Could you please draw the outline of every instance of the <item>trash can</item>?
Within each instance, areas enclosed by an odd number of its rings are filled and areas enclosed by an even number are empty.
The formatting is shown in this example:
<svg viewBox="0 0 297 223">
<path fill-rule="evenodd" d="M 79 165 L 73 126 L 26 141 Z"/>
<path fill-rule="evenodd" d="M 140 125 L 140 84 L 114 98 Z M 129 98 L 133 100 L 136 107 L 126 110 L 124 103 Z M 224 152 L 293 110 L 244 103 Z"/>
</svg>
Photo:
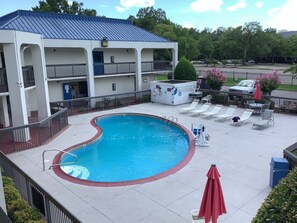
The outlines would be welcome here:
<svg viewBox="0 0 297 223">
<path fill-rule="evenodd" d="M 286 177 L 289 171 L 289 164 L 286 158 L 280 158 L 272 157 L 270 165 L 271 166 L 270 173 L 270 187 L 274 188 L 273 187 L 278 184 L 278 183 L 282 178 Z"/>
</svg>

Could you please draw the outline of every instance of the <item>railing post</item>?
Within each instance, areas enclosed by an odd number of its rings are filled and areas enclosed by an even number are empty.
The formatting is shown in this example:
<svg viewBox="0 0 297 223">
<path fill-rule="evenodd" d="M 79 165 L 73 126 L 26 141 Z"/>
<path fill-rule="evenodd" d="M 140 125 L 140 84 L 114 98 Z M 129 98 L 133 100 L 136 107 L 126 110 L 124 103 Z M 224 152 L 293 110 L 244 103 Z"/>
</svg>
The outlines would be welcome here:
<svg viewBox="0 0 297 223">
<path fill-rule="evenodd" d="M 73 77 L 75 77 L 74 72 L 74 65 L 70 66 L 72 67 L 72 73 Z"/>
</svg>

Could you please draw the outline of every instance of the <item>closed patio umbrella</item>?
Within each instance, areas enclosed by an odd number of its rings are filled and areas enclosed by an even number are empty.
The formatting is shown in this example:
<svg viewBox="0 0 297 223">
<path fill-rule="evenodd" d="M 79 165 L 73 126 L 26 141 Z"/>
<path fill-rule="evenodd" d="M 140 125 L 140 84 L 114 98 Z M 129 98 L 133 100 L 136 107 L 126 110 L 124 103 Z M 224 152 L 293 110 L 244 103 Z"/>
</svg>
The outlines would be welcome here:
<svg viewBox="0 0 297 223">
<path fill-rule="evenodd" d="M 198 216 L 200 218 L 204 217 L 206 223 L 210 222 L 211 219 L 213 223 L 217 223 L 218 216 L 223 214 L 226 213 L 226 209 L 222 190 L 219 177 L 220 177 L 220 175 L 216 167 L 217 166 L 213 164 L 209 170 L 207 174 L 208 179 L 205 188 Z"/>
<path fill-rule="evenodd" d="M 261 100 L 261 86 L 259 82 L 257 82 L 256 87 L 255 93 L 253 97 L 255 101 L 256 100 Z"/>
</svg>

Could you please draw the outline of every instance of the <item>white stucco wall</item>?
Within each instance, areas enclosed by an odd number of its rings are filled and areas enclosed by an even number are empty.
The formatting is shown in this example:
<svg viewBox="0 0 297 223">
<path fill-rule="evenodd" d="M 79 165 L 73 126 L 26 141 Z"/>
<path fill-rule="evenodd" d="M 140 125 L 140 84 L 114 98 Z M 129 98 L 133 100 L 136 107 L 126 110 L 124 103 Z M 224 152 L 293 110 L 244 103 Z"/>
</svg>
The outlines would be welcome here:
<svg viewBox="0 0 297 223">
<path fill-rule="evenodd" d="M 150 88 L 150 83 L 152 80 L 153 82 L 155 78 L 155 74 L 150 74 L 146 75 L 142 75 L 142 87 L 144 91 L 147 90 L 151 89 Z"/>
<path fill-rule="evenodd" d="M 69 83 L 69 81 L 50 81 L 49 83 L 48 81 L 49 95 L 49 100 L 50 102 L 63 100 L 63 91 L 62 86 L 63 88 L 63 83 Z"/>
<path fill-rule="evenodd" d="M 122 93 L 133 92 L 135 88 L 134 87 L 134 76 L 122 76 L 120 77 L 98 78 L 95 79 L 95 92 L 96 96 L 99 96 L 113 94 L 118 94 Z M 116 91 L 112 91 L 112 84 L 115 83 L 116 85 Z"/>
<path fill-rule="evenodd" d="M 86 62 L 86 57 L 83 49 L 79 48 L 45 48 L 45 57 L 46 63 L 47 65 L 58 64 L 85 64 Z"/>
<path fill-rule="evenodd" d="M 45 57 L 47 65 L 58 64 L 79 64 L 86 63 L 86 57 L 83 49 L 77 48 L 45 48 Z M 135 62 L 135 58 L 134 49 L 98 49 L 98 48 L 93 51 L 102 51 L 104 56 L 104 63 L 111 63 L 111 57 L 114 56 L 114 63 L 131 62 Z M 144 49 L 142 52 L 142 61 L 153 61 L 153 49 Z M 24 50 L 25 65 L 32 65 L 31 58 L 31 53 L 29 49 Z"/>
<path fill-rule="evenodd" d="M 35 88 L 33 89 L 27 90 L 25 91 L 26 95 L 27 106 L 29 106 L 31 112 L 32 111 L 36 111 L 38 110 L 37 103 L 36 93 L 36 89 Z"/>
<path fill-rule="evenodd" d="M 102 51 L 104 56 L 104 63 L 111 63 L 111 58 L 113 55 L 114 59 L 114 63 L 131 62 L 135 62 L 135 54 L 133 49 L 128 49 L 130 48 L 124 49 L 105 49 L 99 48 L 101 49 L 96 48 L 98 49 L 94 49 L 94 51 Z M 142 61 L 153 61 L 153 50 L 151 49 L 146 49 L 142 50 Z"/>
</svg>

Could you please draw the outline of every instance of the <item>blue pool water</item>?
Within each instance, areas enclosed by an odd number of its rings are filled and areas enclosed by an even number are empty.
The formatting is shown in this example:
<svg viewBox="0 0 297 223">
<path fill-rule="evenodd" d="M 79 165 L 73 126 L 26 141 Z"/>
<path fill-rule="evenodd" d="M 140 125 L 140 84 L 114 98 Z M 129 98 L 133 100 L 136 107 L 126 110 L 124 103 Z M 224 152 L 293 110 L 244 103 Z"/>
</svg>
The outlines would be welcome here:
<svg viewBox="0 0 297 223">
<path fill-rule="evenodd" d="M 72 176 L 90 181 L 99 182 L 119 182 L 143 179 L 162 173 L 172 168 L 181 162 L 185 157 L 189 148 L 189 143 L 187 135 L 182 129 L 172 124 L 165 123 L 163 119 L 150 116 L 129 114 L 116 114 L 118 115 L 105 116 L 97 119 L 96 124 L 102 128 L 103 135 L 100 139 L 92 143 L 73 150 L 70 152 L 77 155 L 78 159 L 76 165 L 61 165 L 62 170 Z M 65 154 L 62 158 L 61 163 L 73 161 L 73 157 Z"/>
</svg>

